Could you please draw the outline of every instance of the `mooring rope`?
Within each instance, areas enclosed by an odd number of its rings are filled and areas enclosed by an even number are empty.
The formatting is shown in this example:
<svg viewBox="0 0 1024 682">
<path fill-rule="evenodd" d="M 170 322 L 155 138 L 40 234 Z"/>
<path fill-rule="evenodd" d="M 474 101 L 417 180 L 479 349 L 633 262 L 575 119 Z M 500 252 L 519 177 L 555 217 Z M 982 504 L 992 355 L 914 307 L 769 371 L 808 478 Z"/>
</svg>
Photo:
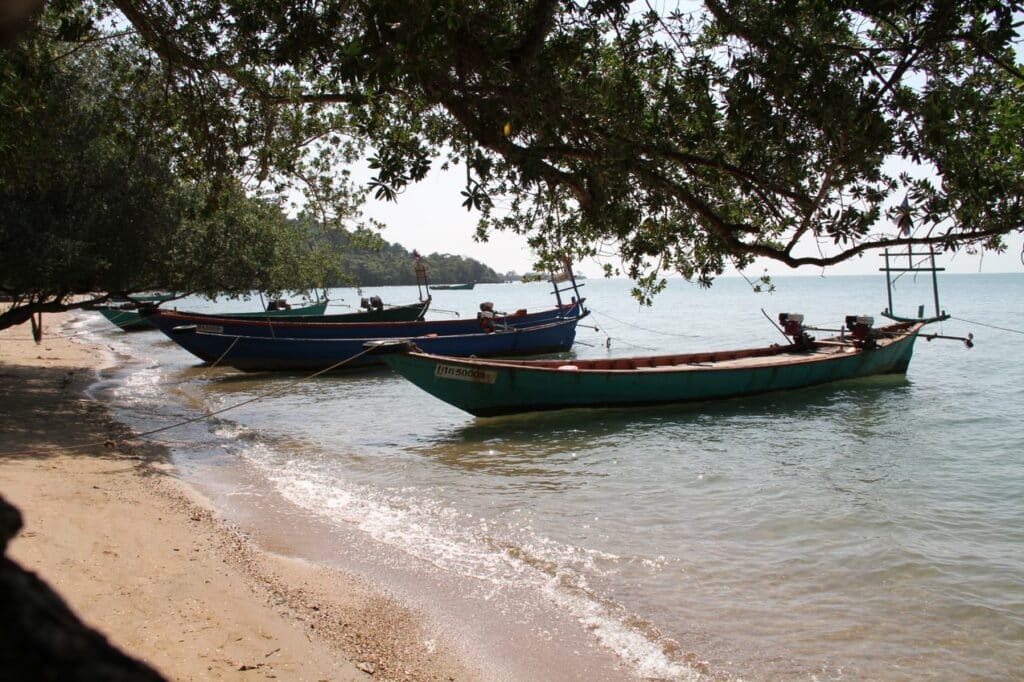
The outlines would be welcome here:
<svg viewBox="0 0 1024 682">
<path fill-rule="evenodd" d="M 0 457 L 7 457 L 26 456 L 47 453 L 55 449 L 63 451 L 79 450 L 94 447 L 112 447 L 130 440 L 140 439 L 193 423 L 200 422 L 253 403 L 285 392 L 297 385 L 313 379 L 326 373 L 334 370 L 370 352 L 374 348 L 366 348 L 355 355 L 348 357 L 325 368 L 281 386 L 276 387 L 250 398 L 226 407 L 172 424 L 136 434 L 120 439 L 111 439 L 62 447 L 0 453 Z"/>
<path fill-rule="evenodd" d="M 632 323 L 621 320 L 610 315 L 590 308 L 591 312 L 610 319 L 620 324 L 643 331 L 668 336 L 682 338 L 694 338 L 694 335 L 688 334 L 681 334 L 643 327 Z"/>
<path fill-rule="evenodd" d="M 590 312 L 605 317 L 622 325 L 644 331 L 648 331 L 669 336 L 684 337 L 687 335 L 675 334 L 653 330 L 649 330 L 639 326 L 618 319 L 612 316 L 590 308 Z M 615 342 L 637 349 L 651 352 L 655 352 L 657 349 L 627 341 L 620 338 L 615 338 Z M 578 325 L 593 329 L 602 333 L 606 336 L 606 340 L 605 347 L 610 349 L 613 338 L 606 330 L 603 325 L 599 328 L 596 326 Z"/>
<path fill-rule="evenodd" d="M 625 344 L 626 346 L 634 348 L 651 352 L 656 352 L 657 349 L 633 343 L 620 339 L 615 339 L 617 343 Z M 610 348 L 610 342 L 612 339 L 612 337 L 606 335 L 608 339 L 609 343 L 606 344 L 606 348 Z"/>
<path fill-rule="evenodd" d="M 604 343 L 606 349 L 610 349 L 613 338 L 606 330 L 603 326 L 601 327 L 596 326 L 579 324 L 578 326 L 593 330 L 604 334 L 606 338 L 605 345 Z M 644 346 L 620 339 L 616 339 L 617 342 L 624 344 L 627 346 L 643 350 L 654 352 L 656 349 Z M 576 340 L 575 343 L 581 344 L 593 347 L 595 346 L 592 344 L 588 344 L 582 341 Z"/>
<path fill-rule="evenodd" d="M 221 361 L 234 347 L 237 343 L 241 337 L 237 335 L 232 342 L 226 350 L 222 354 L 210 367 L 211 369 L 217 367 Z"/>
<path fill-rule="evenodd" d="M 984 323 L 969 320 L 962 318 L 950 316 L 949 318 L 967 323 L 990 328 L 1011 333 L 1024 334 L 1024 331 L 1020 330 L 1002 327 Z"/>
</svg>

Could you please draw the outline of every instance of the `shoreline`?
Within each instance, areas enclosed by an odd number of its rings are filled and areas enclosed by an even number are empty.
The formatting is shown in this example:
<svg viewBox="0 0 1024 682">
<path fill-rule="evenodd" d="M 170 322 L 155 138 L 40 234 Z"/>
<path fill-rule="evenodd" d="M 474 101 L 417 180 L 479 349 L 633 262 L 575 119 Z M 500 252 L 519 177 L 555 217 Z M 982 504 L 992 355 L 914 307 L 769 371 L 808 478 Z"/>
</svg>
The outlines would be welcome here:
<svg viewBox="0 0 1024 682">
<path fill-rule="evenodd" d="M 456 680 L 486 679 L 481 670 L 467 663 L 441 633 L 431 631 L 428 620 L 387 593 L 383 587 L 342 571 L 273 554 L 221 519 L 199 492 L 178 477 L 164 445 L 129 440 L 132 431 L 114 420 L 106 406 L 83 395 L 100 370 L 113 364 L 107 349 L 62 336 L 71 314 L 47 315 L 43 342 L 36 347 L 23 326 L 0 331 L 0 380 L 4 406 L 0 419 L 0 493 L 23 513 L 26 526 L 8 547 L 8 556 L 49 583 L 84 622 L 101 631 L 116 646 L 154 666 L 170 679 L 245 679 L 278 677 L 316 680 L 421 679 Z"/>
</svg>

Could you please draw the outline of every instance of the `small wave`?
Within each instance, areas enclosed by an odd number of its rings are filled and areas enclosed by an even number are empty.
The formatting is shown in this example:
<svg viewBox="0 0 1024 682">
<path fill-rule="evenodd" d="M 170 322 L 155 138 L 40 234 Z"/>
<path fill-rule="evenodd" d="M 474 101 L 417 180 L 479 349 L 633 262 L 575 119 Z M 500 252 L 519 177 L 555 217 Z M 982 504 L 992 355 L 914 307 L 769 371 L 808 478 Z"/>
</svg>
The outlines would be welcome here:
<svg viewBox="0 0 1024 682">
<path fill-rule="evenodd" d="M 663 680 L 701 680 L 702 674 L 685 663 L 676 662 L 665 650 L 665 646 L 658 643 L 660 637 L 647 635 L 639 628 L 628 623 L 630 619 L 615 605 L 602 603 L 589 595 L 577 594 L 572 590 L 567 590 L 562 582 L 555 577 L 545 587 L 545 594 L 554 602 L 574 615 L 581 624 L 588 629 L 601 644 L 614 652 L 631 666 L 641 678 Z"/>
<path fill-rule="evenodd" d="M 211 419 L 212 432 L 216 437 L 227 440 L 242 440 L 248 442 L 262 442 L 260 432 L 231 421 L 218 419 Z"/>
<path fill-rule="evenodd" d="M 672 645 L 652 626 L 630 616 L 618 604 L 600 599 L 589 583 L 594 578 L 614 574 L 623 562 L 660 562 L 663 558 L 624 557 L 608 552 L 561 543 L 537 533 L 527 518 L 497 521 L 458 510 L 430 496 L 429 491 L 411 487 L 386 490 L 345 481 L 323 469 L 311 456 L 288 457 L 289 448 L 258 430 L 233 421 L 214 418 L 200 428 L 189 430 L 189 441 L 176 449 L 178 457 L 191 451 L 215 452 L 247 462 L 291 504 L 334 523 L 353 526 L 377 541 L 397 549 L 446 572 L 475 580 L 477 598 L 492 599 L 505 588 L 526 588 L 573 617 L 602 646 L 615 653 L 642 677 L 660 679 L 695 679 L 699 677 L 689 666 L 672 658 Z M 137 426 L 197 414 L 209 398 L 175 393 L 170 401 L 166 383 L 173 369 L 162 366 L 130 343 L 97 335 L 97 340 L 131 361 L 97 387 Z M 232 496 L 257 496 L 260 491 L 249 488 L 232 491 Z"/>
<path fill-rule="evenodd" d="M 443 570 L 482 582 L 478 597 L 489 600 L 497 589 L 528 586 L 555 606 L 571 614 L 602 645 L 615 653 L 641 676 L 654 679 L 699 680 L 700 673 L 671 657 L 675 642 L 664 640 L 654 627 L 630 616 L 618 605 L 601 600 L 589 586 L 588 576 L 603 574 L 623 558 L 605 552 L 566 545 L 535 535 L 528 524 L 498 523 L 461 512 L 408 488 L 388 493 L 341 480 L 308 465 L 307 460 L 289 460 L 283 465 L 250 451 L 250 460 L 287 500 L 305 510 L 337 523 L 352 525 L 377 540 Z"/>
</svg>

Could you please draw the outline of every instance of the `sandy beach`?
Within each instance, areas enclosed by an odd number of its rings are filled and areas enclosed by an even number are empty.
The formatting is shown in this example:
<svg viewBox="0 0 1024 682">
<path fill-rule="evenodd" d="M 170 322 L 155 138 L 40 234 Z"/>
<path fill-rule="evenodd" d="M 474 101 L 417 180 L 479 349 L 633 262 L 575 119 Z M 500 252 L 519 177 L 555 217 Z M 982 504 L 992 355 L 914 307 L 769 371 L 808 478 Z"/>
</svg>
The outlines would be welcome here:
<svg viewBox="0 0 1024 682">
<path fill-rule="evenodd" d="M 153 666 L 169 679 L 410 680 L 473 680 L 488 676 L 459 658 L 442 633 L 431 631 L 423 615 L 411 611 L 377 586 L 341 572 L 277 556 L 256 547 L 247 537 L 217 518 L 207 503 L 178 478 L 161 446 L 132 440 L 130 431 L 112 419 L 105 407 L 82 394 L 112 357 L 105 349 L 63 336 L 64 315 L 47 315 L 42 345 L 32 342 L 27 324 L 0 332 L 0 495 L 21 510 L 26 525 L 8 549 L 8 556 L 49 583 L 83 621 L 105 634 L 112 643 Z"/>
</svg>

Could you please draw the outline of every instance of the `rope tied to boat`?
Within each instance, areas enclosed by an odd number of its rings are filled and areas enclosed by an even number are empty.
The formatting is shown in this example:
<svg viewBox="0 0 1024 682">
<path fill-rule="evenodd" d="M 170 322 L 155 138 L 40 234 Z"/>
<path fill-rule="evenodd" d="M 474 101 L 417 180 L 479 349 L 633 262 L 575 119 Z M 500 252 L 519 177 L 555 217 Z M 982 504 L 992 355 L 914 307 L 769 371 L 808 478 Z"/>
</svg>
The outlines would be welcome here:
<svg viewBox="0 0 1024 682">
<path fill-rule="evenodd" d="M 684 334 L 668 332 L 661 330 L 645 327 L 621 320 L 604 312 L 598 311 L 591 307 L 590 311 L 596 314 L 609 319 L 622 325 L 643 331 L 666 336 L 682 338 L 695 338 L 694 334 Z"/>
<path fill-rule="evenodd" d="M 228 347 L 214 363 L 209 368 L 214 368 L 218 366 L 220 362 L 224 359 L 237 343 L 241 337 L 236 335 L 232 342 Z"/>
<path fill-rule="evenodd" d="M 0 452 L 0 457 L 28 456 L 47 453 L 53 450 L 68 451 L 80 450 L 95 447 L 105 447 L 110 448 L 131 440 L 141 439 L 190 424 L 204 421 L 247 405 L 284 393 L 297 385 L 308 381 L 339 368 L 348 363 L 372 351 L 374 348 L 365 348 L 357 354 L 350 356 L 327 367 L 278 387 L 272 388 L 253 397 L 217 410 L 161 427 L 119 439 L 111 439 L 62 447 L 50 448 L 42 448 L 33 450 L 8 452 Z"/>
<path fill-rule="evenodd" d="M 1024 334 L 1024 331 L 1016 329 L 1002 327 L 994 325 L 973 321 L 962 318 L 950 316 L 950 319 L 958 320 L 963 322 L 1006 332 L 1020 334 Z"/>
</svg>

